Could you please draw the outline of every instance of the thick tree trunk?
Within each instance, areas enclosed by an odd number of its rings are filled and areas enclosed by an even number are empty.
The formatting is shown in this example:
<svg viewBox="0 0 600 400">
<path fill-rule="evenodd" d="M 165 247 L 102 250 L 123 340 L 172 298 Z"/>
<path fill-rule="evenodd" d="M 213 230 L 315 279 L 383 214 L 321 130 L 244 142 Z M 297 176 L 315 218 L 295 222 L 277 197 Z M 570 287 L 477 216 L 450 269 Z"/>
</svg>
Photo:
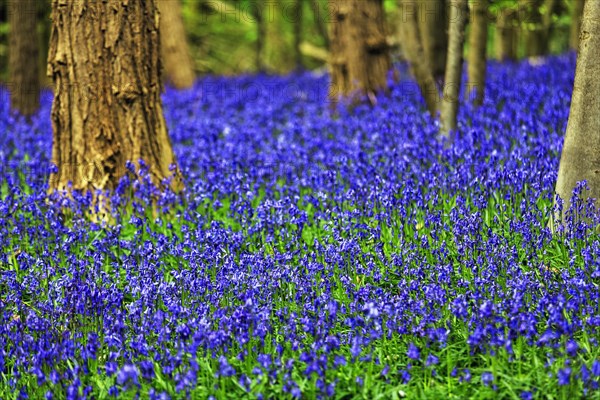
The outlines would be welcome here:
<svg viewBox="0 0 600 400">
<path fill-rule="evenodd" d="M 442 128 L 440 133 L 444 136 L 448 136 L 450 131 L 456 128 L 457 124 L 457 116 L 459 105 L 459 98 L 461 85 L 465 29 L 467 14 L 467 0 L 451 0 L 450 5 L 450 19 L 449 40 L 448 53 L 443 95 L 440 118 Z"/>
<path fill-rule="evenodd" d="M 471 5 L 471 11 L 470 15 L 471 21 L 469 39 L 468 68 L 468 77 L 469 79 L 468 86 L 473 96 L 473 103 L 477 106 L 482 105 L 484 97 L 486 72 L 487 47 L 488 27 L 487 22 L 488 0 L 475 0 Z"/>
<path fill-rule="evenodd" d="M 598 94 L 600 90 L 600 52 L 600 23 L 600 1 L 586 1 L 582 21 L 581 40 L 580 44 L 570 111 L 564 145 L 561 156 L 556 188 L 556 192 L 564 202 L 563 215 L 570 205 L 573 190 L 579 181 L 587 180 L 590 191 L 581 194 L 583 198 L 592 198 L 597 199 L 595 204 L 599 207 L 600 191 L 600 98 Z"/>
<path fill-rule="evenodd" d="M 161 55 L 165 70 L 165 74 L 170 83 L 175 87 L 179 89 L 189 88 L 194 84 L 195 76 L 192 60 L 190 54 L 182 17 L 180 0 L 159 0 L 161 40 Z"/>
<path fill-rule="evenodd" d="M 585 0 L 572 0 L 573 6 L 571 18 L 570 40 L 569 41 L 571 49 L 578 50 L 579 46 L 579 41 L 581 29 L 581 23 L 583 11 Z"/>
<path fill-rule="evenodd" d="M 11 94 L 11 109 L 28 117 L 35 113 L 39 107 L 40 77 L 38 58 L 37 18 L 38 0 L 8 1 L 8 7 L 10 29 L 9 38 L 9 87 Z"/>
<path fill-rule="evenodd" d="M 376 92 L 387 91 L 387 74 L 391 67 L 391 63 L 385 29 L 384 13 L 382 0 L 330 0 L 333 13 L 332 31 L 330 37 L 331 73 L 330 99 L 335 101 L 337 98 L 350 96 L 356 99 L 366 95 L 373 104 Z"/>
<path fill-rule="evenodd" d="M 444 77 L 448 45 L 448 17 L 446 0 L 425 0 L 418 3 L 418 16 L 420 36 L 422 39 L 424 53 L 428 60 L 431 66 L 434 77 L 440 84 Z"/>
<path fill-rule="evenodd" d="M 418 12 L 414 0 L 401 0 L 400 4 L 401 6 L 400 14 L 402 19 L 400 22 L 400 33 L 402 40 L 403 51 L 411 66 L 411 68 L 426 104 L 428 110 L 432 116 L 436 116 L 440 96 L 429 60 L 425 55 L 418 26 Z"/>
<path fill-rule="evenodd" d="M 294 47 L 295 67 L 297 71 L 303 69 L 302 55 L 301 48 L 302 37 L 303 7 L 303 0 L 295 0 L 294 7 L 295 11 L 293 17 L 294 41 Z"/>
<path fill-rule="evenodd" d="M 69 190 L 69 182 L 73 190 L 94 191 L 98 189 L 114 189 L 122 176 L 126 173 L 126 162 L 131 161 L 138 166 L 139 159 L 144 161 L 155 184 L 160 186 L 163 179 L 173 175 L 169 168 L 176 163 L 162 112 L 159 19 L 156 0 L 103 1 L 87 0 L 72 1 L 52 0 L 52 28 L 49 55 L 48 73 L 53 78 L 55 93 L 51 116 L 53 131 L 52 159 L 59 171 L 50 177 L 50 190 Z M 182 187 L 178 174 L 170 186 L 176 190 Z"/>
<path fill-rule="evenodd" d="M 506 8 L 500 10 L 497 17 L 496 26 L 496 35 L 495 39 L 496 51 L 496 58 L 501 61 L 512 60 L 516 60 L 517 56 L 516 54 L 517 46 L 517 34 L 515 25 L 516 21 L 515 9 Z"/>
</svg>

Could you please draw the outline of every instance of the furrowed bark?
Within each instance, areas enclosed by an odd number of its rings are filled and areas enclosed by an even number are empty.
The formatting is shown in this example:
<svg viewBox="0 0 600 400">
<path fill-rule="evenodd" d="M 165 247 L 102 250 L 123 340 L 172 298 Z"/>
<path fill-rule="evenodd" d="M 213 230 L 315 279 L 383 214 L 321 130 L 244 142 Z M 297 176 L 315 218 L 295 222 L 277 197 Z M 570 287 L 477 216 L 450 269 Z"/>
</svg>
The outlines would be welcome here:
<svg viewBox="0 0 600 400">
<path fill-rule="evenodd" d="M 72 1 L 52 0 L 52 27 L 49 53 L 48 74 L 53 78 L 55 94 L 51 115 L 53 134 L 52 161 L 58 168 L 58 172 L 50 176 L 49 190 L 76 190 L 89 191 L 114 189 L 126 172 L 126 161 L 137 164 L 140 159 L 146 163 L 154 183 L 160 186 L 163 179 L 173 175 L 169 168 L 176 163 L 162 112 L 159 19 L 156 0 L 101 1 L 87 0 Z M 175 191 L 183 187 L 177 170 L 171 186 Z"/>
</svg>

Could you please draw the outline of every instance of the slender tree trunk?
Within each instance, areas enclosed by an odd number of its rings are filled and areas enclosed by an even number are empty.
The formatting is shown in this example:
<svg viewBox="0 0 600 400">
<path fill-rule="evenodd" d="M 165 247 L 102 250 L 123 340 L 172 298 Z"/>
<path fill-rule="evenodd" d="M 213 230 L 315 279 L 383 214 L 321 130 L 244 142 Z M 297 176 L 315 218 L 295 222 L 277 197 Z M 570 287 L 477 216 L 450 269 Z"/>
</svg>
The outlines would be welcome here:
<svg viewBox="0 0 600 400">
<path fill-rule="evenodd" d="M 52 25 L 48 71 L 54 82 L 55 94 L 51 115 L 53 134 L 52 160 L 59 170 L 50 177 L 49 189 L 91 191 L 115 188 L 126 171 L 126 162 L 130 161 L 137 165 L 139 160 L 144 161 L 155 184 L 162 187 L 161 181 L 173 174 L 169 168 L 176 163 L 162 112 L 159 19 L 156 0 L 103 1 L 87 0 L 72 1 L 52 0 Z M 182 188 L 178 173 L 171 186 L 175 190 Z"/>
<path fill-rule="evenodd" d="M 520 25 L 524 35 L 526 53 L 528 57 L 533 57 L 545 55 L 547 52 L 547 46 L 545 34 L 545 28 L 543 22 L 543 17 L 541 12 L 541 8 L 544 3 L 544 0 L 537 0 L 533 1 L 529 0 L 519 0 L 519 6 L 520 16 L 522 20 Z"/>
<path fill-rule="evenodd" d="M 448 53 L 442 105 L 441 106 L 441 124 L 442 128 L 441 133 L 444 136 L 448 136 L 450 131 L 456 128 L 457 124 L 457 116 L 459 105 L 459 99 L 461 84 L 465 28 L 467 16 L 467 0 L 451 0 L 450 5 L 450 24 Z"/>
<path fill-rule="evenodd" d="M 43 88 L 47 88 L 51 87 L 52 83 L 51 79 L 47 76 L 48 47 L 50 38 L 51 22 L 50 24 L 51 2 L 47 1 L 42 2 L 38 1 L 38 47 L 39 51 L 38 58 L 38 66 L 40 85 Z"/>
<path fill-rule="evenodd" d="M 266 70 L 264 59 L 264 52 L 266 33 L 266 25 L 264 11 L 265 13 L 264 0 L 257 0 L 252 9 L 254 15 L 256 26 L 257 31 L 256 32 L 257 37 L 256 39 L 255 56 L 256 70 L 259 72 L 265 72 Z"/>
<path fill-rule="evenodd" d="M 583 11 L 585 0 L 572 0 L 573 5 L 571 19 L 572 20 L 570 32 L 570 38 L 569 43 L 572 50 L 578 50 L 579 46 L 579 41 L 581 29 L 581 23 Z"/>
<path fill-rule="evenodd" d="M 180 0 L 159 0 L 161 40 L 161 56 L 164 64 L 166 77 L 175 88 L 182 89 L 192 87 L 195 79 L 195 75 L 182 17 Z"/>
<path fill-rule="evenodd" d="M 550 51 L 550 41 L 553 24 L 553 16 L 556 9 L 557 4 L 557 0 L 545 0 L 544 5 L 545 10 L 542 16 L 543 34 L 543 38 L 545 54 L 548 54 Z"/>
<path fill-rule="evenodd" d="M 418 3 L 418 12 L 419 30 L 422 41 L 425 56 L 428 60 L 431 66 L 434 77 L 440 84 L 444 77 L 448 45 L 448 17 L 446 0 L 425 0 Z"/>
<path fill-rule="evenodd" d="M 302 38 L 303 6 L 303 0 L 295 0 L 294 6 L 295 12 L 293 16 L 294 40 L 294 44 L 295 66 L 296 70 L 302 70 L 303 68 L 302 56 L 301 47 Z"/>
<path fill-rule="evenodd" d="M 331 57 L 331 76 L 330 99 L 349 96 L 357 99 L 365 95 L 374 103 L 376 92 L 387 91 L 387 74 L 391 67 L 391 63 L 386 35 L 382 0 L 330 0 L 334 16 L 330 39 Z"/>
<path fill-rule="evenodd" d="M 414 0 L 400 0 L 401 7 L 400 14 L 402 20 L 399 22 L 401 27 L 400 32 L 403 44 L 403 51 L 411 66 L 411 68 L 426 104 L 426 106 L 431 115 L 435 116 L 438 110 L 439 97 L 439 93 L 430 63 L 429 58 L 425 56 L 420 33 L 418 26 L 418 12 Z"/>
<path fill-rule="evenodd" d="M 478 106 L 482 105 L 484 97 L 486 72 L 487 50 L 488 24 L 487 24 L 488 0 L 476 0 L 471 3 L 471 11 L 470 15 L 471 21 L 469 39 L 468 68 L 468 77 L 469 79 L 468 86 L 472 91 L 474 105 Z"/>
<path fill-rule="evenodd" d="M 28 117 L 35 113 L 39 107 L 40 77 L 38 59 L 37 16 L 38 0 L 33 0 L 8 1 L 8 8 L 10 29 L 9 38 L 9 83 L 11 94 L 11 109 Z"/>
<path fill-rule="evenodd" d="M 318 31 L 320 35 L 323 39 L 326 49 L 329 49 L 330 45 L 329 36 L 327 26 L 327 16 L 326 9 L 322 8 L 318 0 L 311 0 L 311 5 L 315 18 L 316 26 Z"/>
<path fill-rule="evenodd" d="M 495 39 L 496 49 L 496 58 L 501 61 L 510 60 L 516 60 L 517 40 L 515 24 L 516 20 L 515 10 L 510 8 L 500 9 L 496 23 L 496 35 Z"/>
<path fill-rule="evenodd" d="M 564 202 L 563 215 L 570 205 L 573 190 L 579 181 L 586 180 L 590 191 L 581 194 L 584 199 L 591 198 L 597 199 L 595 204 L 599 207 L 600 191 L 600 98 L 598 94 L 600 90 L 600 54 L 598 50 L 600 46 L 600 1 L 586 1 L 582 21 L 582 32 L 569 117 L 565 139 L 561 157 L 556 188 L 556 192 Z"/>
</svg>

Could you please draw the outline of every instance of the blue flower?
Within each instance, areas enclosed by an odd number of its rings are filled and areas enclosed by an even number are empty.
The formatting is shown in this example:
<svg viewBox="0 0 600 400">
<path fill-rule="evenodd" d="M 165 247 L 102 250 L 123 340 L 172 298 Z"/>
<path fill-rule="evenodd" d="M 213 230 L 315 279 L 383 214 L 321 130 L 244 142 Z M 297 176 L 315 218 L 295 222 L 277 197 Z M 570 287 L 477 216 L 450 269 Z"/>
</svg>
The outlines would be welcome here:
<svg viewBox="0 0 600 400">
<path fill-rule="evenodd" d="M 570 367 L 566 367 L 558 370 L 557 376 L 559 385 L 567 385 L 570 383 L 571 375 L 571 369 Z"/>
<path fill-rule="evenodd" d="M 407 353 L 408 358 L 415 360 L 418 360 L 420 357 L 420 351 L 418 347 L 416 346 L 411 342 L 410 344 L 409 342 Z"/>
<path fill-rule="evenodd" d="M 137 368 L 132 364 L 126 364 L 118 371 L 116 380 L 117 384 L 123 386 L 130 382 L 136 385 L 140 384 L 139 383 L 139 372 Z"/>
<path fill-rule="evenodd" d="M 490 372 L 486 372 L 488 371 L 484 372 L 483 372 L 481 376 L 481 380 L 484 385 L 488 386 L 493 382 L 494 378 L 493 374 Z"/>
</svg>

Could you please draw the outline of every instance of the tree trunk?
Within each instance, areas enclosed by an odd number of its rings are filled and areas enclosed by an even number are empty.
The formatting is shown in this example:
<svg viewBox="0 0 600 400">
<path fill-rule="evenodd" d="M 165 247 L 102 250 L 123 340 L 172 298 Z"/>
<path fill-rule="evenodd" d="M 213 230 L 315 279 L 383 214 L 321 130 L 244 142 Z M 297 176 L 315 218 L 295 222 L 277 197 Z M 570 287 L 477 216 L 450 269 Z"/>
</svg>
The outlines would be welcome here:
<svg viewBox="0 0 600 400">
<path fill-rule="evenodd" d="M 425 56 L 428 60 L 431 66 L 434 77 L 440 84 L 444 77 L 448 45 L 448 20 L 446 0 L 426 0 L 418 3 L 418 12 L 419 30 Z"/>
<path fill-rule="evenodd" d="M 9 38 L 9 87 L 11 94 L 11 109 L 28 117 L 34 114 L 39 108 L 40 76 L 38 61 L 39 54 L 37 33 L 37 12 L 38 0 L 8 1 L 8 8 L 10 29 Z"/>
<path fill-rule="evenodd" d="M 266 32 L 266 27 L 264 11 L 265 11 L 264 0 L 259 0 L 252 6 L 252 10 L 256 25 L 256 31 L 257 39 L 256 37 L 255 58 L 256 70 L 259 72 L 265 72 L 266 70 L 264 59 L 264 52 Z"/>
<path fill-rule="evenodd" d="M 469 81 L 467 86 L 472 92 L 474 106 L 481 106 L 484 98 L 486 71 L 487 41 L 488 33 L 487 17 L 488 7 L 488 0 L 476 0 L 470 4 L 472 6 L 470 16 L 471 20 L 469 37 L 468 70 L 468 75 Z"/>
<path fill-rule="evenodd" d="M 195 76 L 192 60 L 190 54 L 182 17 L 180 0 L 159 0 L 161 40 L 160 46 L 162 60 L 164 64 L 166 77 L 173 86 L 179 89 L 189 88 L 194 84 Z"/>
<path fill-rule="evenodd" d="M 426 104 L 428 110 L 432 116 L 436 115 L 438 109 L 439 93 L 429 60 L 425 55 L 418 26 L 418 15 L 416 6 L 414 0 L 400 0 L 401 10 L 400 14 L 402 18 L 400 22 L 401 27 L 400 32 L 403 44 L 403 51 L 410 64 L 411 68 Z"/>
<path fill-rule="evenodd" d="M 545 29 L 543 21 L 543 17 L 540 9 L 544 3 L 544 0 L 537 0 L 533 1 L 529 0 L 519 0 L 519 6 L 520 16 L 522 19 L 520 23 L 524 35 L 526 56 L 533 57 L 545 55 L 547 52 L 547 44 L 545 34 Z"/>
<path fill-rule="evenodd" d="M 594 198 L 598 207 L 600 196 L 600 98 L 598 94 L 600 90 L 600 82 L 597 78 L 600 74 L 600 24 L 600 1 L 586 1 L 583 15 L 581 40 L 580 44 L 570 111 L 564 145 L 561 156 L 556 187 L 556 192 L 564 202 L 563 215 L 570 205 L 573 190 L 579 181 L 586 180 L 590 190 L 581 194 L 583 199 Z"/>
<path fill-rule="evenodd" d="M 50 88 L 52 84 L 52 80 L 48 77 L 46 72 L 48 59 L 48 46 L 50 38 L 50 34 L 51 26 L 50 22 L 51 6 L 51 2 L 45 1 L 42 2 L 38 1 L 38 31 L 38 47 L 39 51 L 38 58 L 38 73 L 41 88 Z"/>
<path fill-rule="evenodd" d="M 331 76 L 330 97 L 334 102 L 337 98 L 349 96 L 359 98 L 366 95 L 374 104 L 376 92 L 387 91 L 387 74 L 391 67 L 391 63 L 385 29 L 384 13 L 382 0 L 330 0 L 334 15 L 330 40 L 331 52 Z"/>
<path fill-rule="evenodd" d="M 329 50 L 330 44 L 329 37 L 326 20 L 327 16 L 324 9 L 321 8 L 318 0 L 311 0 L 311 5 L 315 18 L 316 26 L 319 33 L 323 39 L 326 49 Z"/>
<path fill-rule="evenodd" d="M 294 7 L 295 12 L 293 16 L 294 43 L 295 66 L 296 70 L 302 70 L 303 68 L 301 46 L 302 38 L 303 4 L 303 0 L 295 0 Z"/>
<path fill-rule="evenodd" d="M 451 0 L 450 5 L 450 18 L 449 41 L 447 62 L 440 119 L 442 128 L 441 133 L 444 136 L 448 136 L 451 130 L 455 129 L 457 125 L 457 116 L 459 105 L 459 98 L 461 85 L 465 29 L 467 14 L 467 0 Z"/>
<path fill-rule="evenodd" d="M 499 10 L 496 23 L 496 36 L 495 40 L 496 48 L 496 57 L 499 61 L 516 60 L 517 40 L 515 24 L 516 20 L 515 10 L 510 8 L 506 8 Z"/>
<path fill-rule="evenodd" d="M 550 42 L 551 34 L 553 26 L 553 16 L 555 11 L 557 7 L 557 0 L 545 0 L 544 4 L 545 10 L 544 14 L 542 16 L 543 35 L 544 49 L 545 53 L 543 54 L 548 54 L 550 51 Z"/>
<path fill-rule="evenodd" d="M 579 41 L 581 29 L 581 22 L 585 0 L 573 0 L 573 6 L 571 18 L 572 22 L 570 32 L 570 39 L 569 41 L 571 49 L 578 51 L 579 45 Z"/>
<path fill-rule="evenodd" d="M 91 191 L 115 188 L 126 172 L 126 162 L 131 161 L 136 165 L 143 160 L 154 183 L 160 187 L 163 179 L 173 175 L 169 168 L 176 163 L 162 112 L 159 19 L 156 0 L 103 1 L 87 0 L 74 1 L 52 0 L 52 28 L 49 52 L 48 72 L 54 81 L 55 95 L 51 115 L 53 134 L 52 160 L 59 170 L 50 176 L 49 189 Z M 179 173 L 175 169 L 176 176 L 170 185 L 175 190 L 182 188 Z"/>
</svg>

